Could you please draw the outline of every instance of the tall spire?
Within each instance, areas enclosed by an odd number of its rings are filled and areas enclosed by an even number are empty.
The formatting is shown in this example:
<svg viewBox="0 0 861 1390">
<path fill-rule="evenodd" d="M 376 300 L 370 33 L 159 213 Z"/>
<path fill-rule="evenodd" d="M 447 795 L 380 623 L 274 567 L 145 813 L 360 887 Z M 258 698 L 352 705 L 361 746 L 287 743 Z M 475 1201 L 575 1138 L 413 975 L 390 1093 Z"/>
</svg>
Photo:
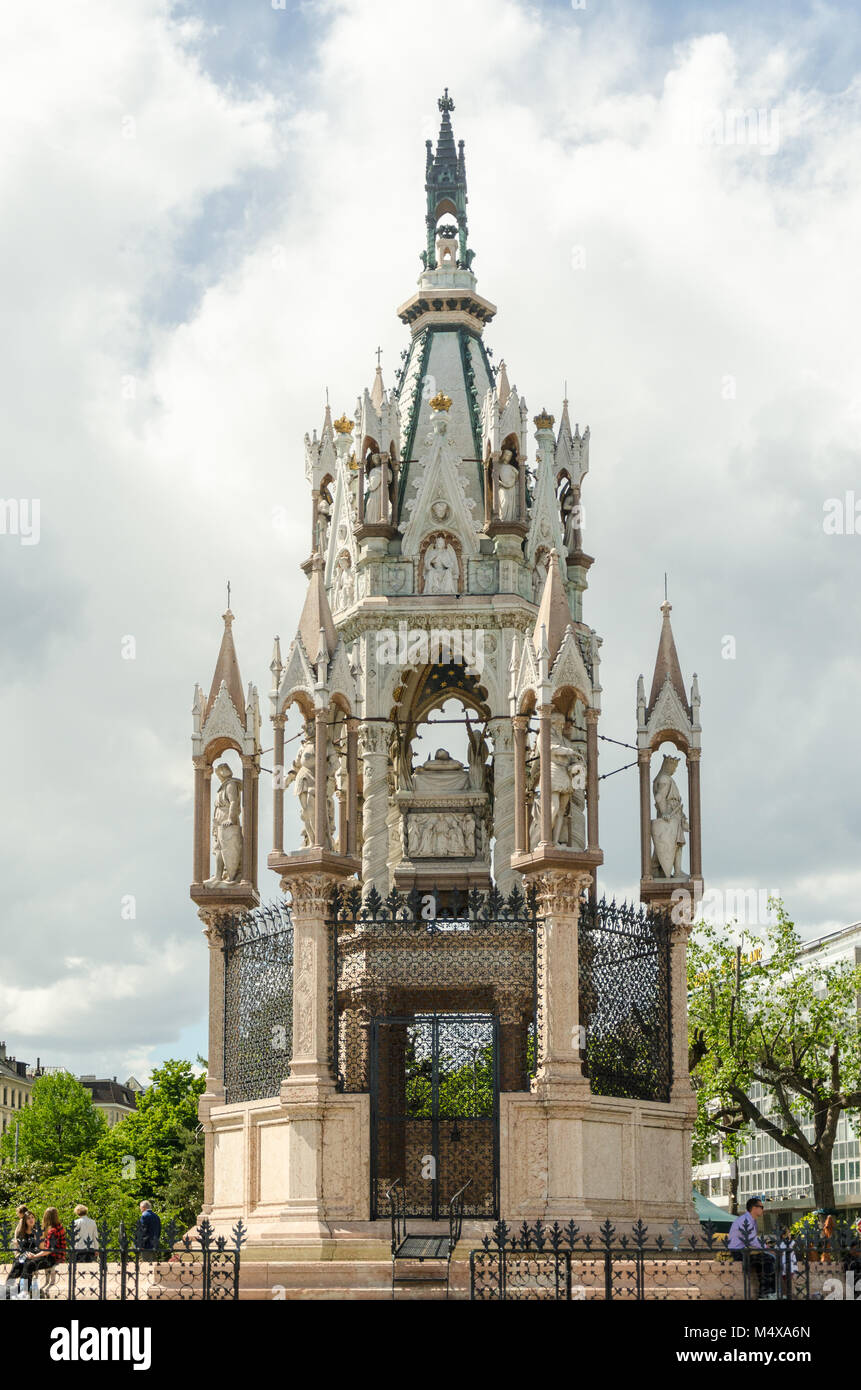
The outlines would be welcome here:
<svg viewBox="0 0 861 1390">
<path fill-rule="evenodd" d="M 231 628 L 235 617 L 228 607 L 223 615 L 224 629 L 210 692 L 205 711 L 205 717 L 209 716 L 223 682 L 239 717 L 244 719 L 245 701 L 241 676 Z"/>
<path fill-rule="evenodd" d="M 550 551 L 548 569 L 533 632 L 533 646 L 537 656 L 544 641 L 547 645 L 549 664 L 554 662 L 568 627 L 573 621 L 566 595 L 560 566 L 558 553 L 555 548 Z"/>
<path fill-rule="evenodd" d="M 665 600 L 661 607 L 663 618 L 660 638 L 647 713 L 649 716 L 656 704 L 667 678 L 681 701 L 683 709 L 690 714 L 690 710 L 670 621 L 671 604 Z"/>
<path fill-rule="evenodd" d="M 440 220 L 446 214 L 456 218 L 457 228 L 449 226 L 441 228 L 439 234 L 444 243 L 451 241 L 457 236 L 457 253 L 453 269 L 470 270 L 474 253 L 467 247 L 467 199 L 464 148 L 464 141 L 459 141 L 456 149 L 450 116 L 455 104 L 446 90 L 437 103 L 442 116 L 435 154 L 431 140 L 426 141 L 426 182 L 427 208 L 426 219 L 427 241 L 422 259 L 426 270 L 434 270 L 453 257 L 438 254 L 437 231 Z"/>
<path fill-rule="evenodd" d="M 298 626 L 298 633 L 308 657 L 313 661 L 317 660 L 321 643 L 326 647 L 330 659 L 334 652 L 338 639 L 323 579 L 323 562 L 319 555 L 315 554 L 312 564 L 309 586 Z"/>
</svg>

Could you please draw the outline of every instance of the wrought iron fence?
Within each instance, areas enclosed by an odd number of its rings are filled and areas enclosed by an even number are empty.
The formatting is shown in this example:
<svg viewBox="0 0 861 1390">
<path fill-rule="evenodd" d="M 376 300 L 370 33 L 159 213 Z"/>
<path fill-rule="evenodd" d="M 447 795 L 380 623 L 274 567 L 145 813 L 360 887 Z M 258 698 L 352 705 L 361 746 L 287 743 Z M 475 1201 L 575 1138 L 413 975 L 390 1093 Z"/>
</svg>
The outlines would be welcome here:
<svg viewBox="0 0 861 1390">
<path fill-rule="evenodd" d="M 224 977 L 224 1080 L 227 1102 L 254 1100 L 277 1095 L 283 1078 L 287 1076 L 292 1053 L 293 1007 L 293 927 L 289 909 L 285 902 L 277 902 L 231 918 L 223 931 Z"/>
<path fill-rule="evenodd" d="M 335 891 L 329 919 L 332 938 L 333 995 L 336 1003 L 332 1019 L 331 1055 L 341 1091 L 369 1091 L 371 1083 L 370 1025 L 374 1017 L 443 1014 L 473 1015 L 493 1012 L 503 1018 L 502 1090 L 526 1089 L 535 1054 L 537 897 L 533 889 L 515 890 L 506 897 L 494 888 L 488 891 L 391 892 L 384 900 L 374 888 L 363 898 L 359 887 Z"/>
<path fill-rule="evenodd" d="M 672 1073 L 670 974 L 670 922 L 663 913 L 585 898 L 581 906 L 579 931 L 580 1019 L 585 1031 L 584 1074 L 588 1076 L 593 1094 L 648 1100 L 669 1100 Z"/>
<path fill-rule="evenodd" d="M 66 1254 L 49 1268 L 39 1257 L 43 1231 L 37 1222 L 26 1247 L 36 1258 L 31 1261 L 16 1239 L 10 1222 L 0 1222 L 0 1298 L 64 1301 L 229 1301 L 238 1299 L 241 1248 L 247 1238 L 242 1221 L 237 1222 L 229 1236 L 216 1236 L 209 1221 L 203 1220 L 194 1233 L 181 1235 L 174 1222 L 165 1227 L 157 1244 L 149 1247 L 140 1223 L 130 1239 L 122 1222 L 115 1236 L 103 1222 L 96 1242 L 88 1239 L 76 1247 L 73 1218 L 63 1225 L 66 1233 Z"/>
<path fill-rule="evenodd" d="M 587 1301 L 750 1300 L 797 1301 L 861 1299 L 861 1237 L 855 1227 L 843 1226 L 828 1240 L 818 1235 L 781 1238 L 760 1248 L 747 1238 L 741 1251 L 730 1251 L 711 1223 L 703 1223 L 701 1236 L 687 1234 L 679 1222 L 669 1227 L 666 1235 L 653 1235 L 642 1221 L 623 1232 L 607 1220 L 596 1235 L 582 1234 L 577 1224 L 545 1226 L 540 1221 L 515 1229 L 500 1221 L 479 1248 L 470 1251 L 470 1298 L 475 1301 Z"/>
</svg>

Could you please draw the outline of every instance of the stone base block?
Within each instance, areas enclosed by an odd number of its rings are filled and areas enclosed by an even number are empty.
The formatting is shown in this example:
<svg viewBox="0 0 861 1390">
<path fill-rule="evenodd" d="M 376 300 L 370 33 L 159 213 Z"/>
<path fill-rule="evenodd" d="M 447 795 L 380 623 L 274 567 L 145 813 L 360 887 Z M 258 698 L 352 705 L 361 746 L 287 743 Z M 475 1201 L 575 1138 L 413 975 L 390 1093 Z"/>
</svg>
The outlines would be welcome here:
<svg viewBox="0 0 861 1390">
<path fill-rule="evenodd" d="M 521 1093 L 502 1093 L 500 1101 L 501 1212 L 506 1222 L 574 1220 L 585 1230 L 596 1229 L 607 1219 L 625 1226 L 641 1219 L 649 1225 L 663 1225 L 678 1220 L 700 1230 L 693 1205 L 691 1182 L 691 1105 L 684 1102 L 644 1102 L 587 1095 L 579 1099 L 554 1099 Z"/>
</svg>

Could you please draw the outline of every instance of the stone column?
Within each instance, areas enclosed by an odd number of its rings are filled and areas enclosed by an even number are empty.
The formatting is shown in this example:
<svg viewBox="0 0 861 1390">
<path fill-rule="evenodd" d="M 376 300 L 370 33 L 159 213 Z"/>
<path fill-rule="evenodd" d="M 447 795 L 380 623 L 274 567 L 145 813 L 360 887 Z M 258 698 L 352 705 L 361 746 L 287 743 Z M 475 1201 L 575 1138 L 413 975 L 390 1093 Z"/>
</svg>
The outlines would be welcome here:
<svg viewBox="0 0 861 1390">
<path fill-rule="evenodd" d="M 337 881 L 334 876 L 321 872 L 301 872 L 297 869 L 282 878 L 282 890 L 291 894 L 294 937 L 293 1041 L 290 1081 L 329 1093 L 334 1087 L 330 1056 L 333 978 L 329 927 L 327 921 L 333 889 Z"/>
<path fill-rule="evenodd" d="M 674 903 L 671 914 L 679 920 L 672 922 L 670 940 L 670 992 L 672 1039 L 672 1071 L 671 1100 L 691 1099 L 693 1095 L 688 1063 L 689 1045 L 687 981 L 687 945 L 692 926 L 691 907 Z"/>
<path fill-rule="evenodd" d="M 209 950 L 209 1002 L 207 1067 L 206 1088 L 198 1102 L 198 1116 L 204 1132 L 204 1194 L 201 1215 L 208 1215 L 213 1211 L 214 1197 L 214 1130 L 210 1120 L 211 1108 L 225 1102 L 224 1067 L 225 990 L 225 969 L 222 927 L 230 915 L 217 910 L 199 909 L 199 917 L 204 924 L 203 931 Z"/>
<path fill-rule="evenodd" d="M 651 821 L 650 780 L 651 752 L 647 750 L 639 750 L 638 755 L 640 801 L 641 878 L 645 879 L 651 876 L 651 836 L 650 825 Z"/>
<path fill-rule="evenodd" d="M 599 713 L 597 709 L 586 708 L 587 761 L 587 785 L 586 790 L 587 812 L 587 847 L 590 852 L 599 849 L 599 797 L 597 728 Z"/>
<path fill-rule="evenodd" d="M 537 1030 L 538 1068 L 534 1089 L 545 1099 L 577 1098 L 588 1092 L 589 1085 L 582 1072 L 579 1044 L 579 992 L 578 937 L 581 893 L 592 883 L 589 870 L 550 869 L 535 878 L 539 898 L 538 949 L 538 1026 Z"/>
<path fill-rule="evenodd" d="M 551 720 L 552 708 L 550 704 L 544 704 L 539 707 L 539 780 L 540 802 L 540 844 L 552 845 L 552 796 L 551 781 L 552 775 L 551 752 Z"/>
<path fill-rule="evenodd" d="M 274 765 L 273 788 L 273 851 L 281 855 L 284 851 L 283 841 L 284 835 L 284 788 L 286 772 L 284 765 L 285 735 L 285 717 L 283 714 L 273 717 L 274 731 Z"/>
<path fill-rule="evenodd" d="M 194 830 L 193 853 L 193 883 L 202 884 L 208 876 L 208 860 L 207 849 L 210 830 L 206 795 L 210 788 L 206 775 L 206 764 L 203 755 L 193 758 L 194 774 Z"/>
<path fill-rule="evenodd" d="M 388 871 L 389 837 L 388 832 L 388 755 L 386 745 L 387 725 L 366 722 L 361 729 L 363 768 L 363 824 L 362 875 L 364 888 L 368 888 L 373 884 L 381 895 L 385 896 L 389 892 Z"/>
<path fill-rule="evenodd" d="M 315 847 L 328 848 L 328 803 L 327 799 L 328 757 L 327 734 L 328 710 L 319 708 L 315 712 Z"/>
<path fill-rule="evenodd" d="M 323 1192 L 323 1126 L 326 1103 L 336 1092 L 330 1065 L 330 1024 L 333 983 L 327 918 L 335 878 L 327 873 L 296 870 L 282 878 L 282 889 L 291 894 L 294 937 L 293 1052 L 289 1077 L 282 1082 L 280 1095 L 288 1120 L 287 1155 L 287 1191 L 280 1217 L 291 1225 L 293 1235 L 313 1241 L 329 1234 Z"/>
<path fill-rule="evenodd" d="M 242 759 L 243 776 L 242 783 L 242 806 L 241 810 L 242 844 L 241 878 L 244 882 L 256 883 L 255 853 L 256 845 L 255 787 L 256 777 L 256 770 L 253 757 L 243 754 Z"/>
<path fill-rule="evenodd" d="M 515 759 L 511 727 L 506 720 L 496 720 L 493 725 L 494 769 L 493 800 L 493 831 L 495 838 L 494 868 L 497 887 L 504 895 L 510 893 L 514 885 L 514 873 L 510 866 L 510 859 L 515 846 L 516 782 Z"/>
<path fill-rule="evenodd" d="M 347 720 L 347 789 L 348 793 L 347 812 L 347 854 L 352 858 L 356 856 L 358 824 L 358 721 L 352 717 Z"/>
<path fill-rule="evenodd" d="M 514 820 L 514 853 L 519 854 L 527 853 L 529 849 L 526 812 L 526 731 L 529 717 L 525 715 L 516 715 L 513 720 L 514 759 L 513 766 Z"/>
<path fill-rule="evenodd" d="M 692 880 L 701 881 L 702 873 L 701 826 L 700 803 L 700 749 L 689 749 L 687 756 L 688 779 L 690 839 L 690 876 Z"/>
</svg>

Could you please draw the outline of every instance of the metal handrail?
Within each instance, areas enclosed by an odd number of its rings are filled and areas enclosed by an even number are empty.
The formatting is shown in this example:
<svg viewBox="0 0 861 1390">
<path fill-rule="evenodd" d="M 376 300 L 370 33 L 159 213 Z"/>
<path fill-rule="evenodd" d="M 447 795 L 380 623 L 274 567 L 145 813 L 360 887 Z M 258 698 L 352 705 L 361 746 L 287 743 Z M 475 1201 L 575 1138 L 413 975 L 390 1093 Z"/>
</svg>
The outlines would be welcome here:
<svg viewBox="0 0 861 1390">
<path fill-rule="evenodd" d="M 405 1199 L 406 1195 L 402 1179 L 398 1176 L 387 1190 L 385 1195 L 390 1207 L 391 1223 L 391 1246 L 393 1257 L 406 1235 Z"/>
<path fill-rule="evenodd" d="M 452 1197 L 449 1202 L 449 1229 L 450 1251 L 452 1252 L 460 1239 L 462 1231 L 463 1215 L 463 1194 L 473 1181 L 470 1177 Z"/>
</svg>

